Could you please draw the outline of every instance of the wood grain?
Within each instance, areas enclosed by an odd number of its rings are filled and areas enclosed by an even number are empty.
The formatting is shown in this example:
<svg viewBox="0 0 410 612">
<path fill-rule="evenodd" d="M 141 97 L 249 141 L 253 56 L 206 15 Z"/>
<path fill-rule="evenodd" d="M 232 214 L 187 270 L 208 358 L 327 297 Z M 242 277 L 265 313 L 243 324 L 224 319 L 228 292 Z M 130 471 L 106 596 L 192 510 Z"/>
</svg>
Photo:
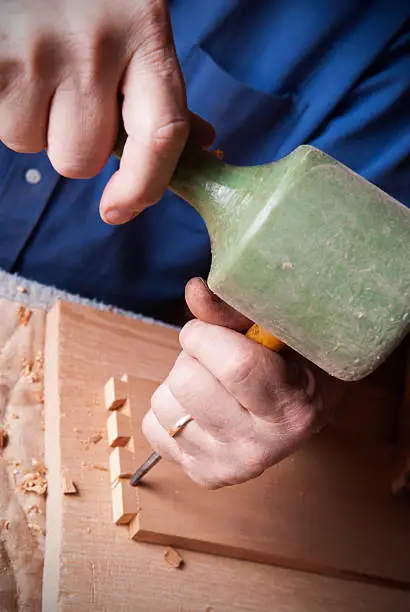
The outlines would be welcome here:
<svg viewBox="0 0 410 612">
<path fill-rule="evenodd" d="M 107 378 L 125 372 L 158 383 L 166 376 L 179 350 L 177 332 L 76 305 L 59 304 L 48 315 L 46 375 L 46 446 L 49 469 L 48 528 L 44 580 L 44 612 L 97 611 L 101 612 L 170 611 L 204 612 L 207 607 L 214 612 L 265 612 L 270 609 L 279 612 L 346 612 L 362 612 L 409 611 L 410 599 L 408 592 L 311 574 L 272 566 L 184 550 L 185 569 L 176 571 L 163 560 L 164 548 L 130 540 L 128 528 L 112 525 L 110 479 L 108 471 L 108 447 L 106 439 L 87 448 L 81 441 L 97 430 L 104 431 L 107 414 L 104 404 L 103 389 Z M 269 518 L 278 533 L 290 534 L 292 550 L 303 550 L 309 560 L 317 547 L 322 554 L 340 542 L 339 529 L 345 537 L 349 529 L 334 521 L 331 514 L 337 502 L 326 513 L 320 506 L 324 499 L 316 483 L 329 487 L 325 500 L 341 493 L 348 497 L 352 473 L 344 472 L 344 462 L 337 448 L 335 465 L 331 468 L 329 458 L 334 450 L 325 445 L 319 455 L 306 454 L 308 465 L 302 473 L 310 478 L 306 484 L 296 473 L 299 460 L 289 462 L 286 472 L 294 481 L 280 480 L 281 468 L 275 471 L 280 499 L 292 500 L 286 516 L 279 513 Z M 391 555 L 393 543 L 385 547 L 391 514 L 382 517 L 376 511 L 379 521 L 377 556 L 379 566 L 390 573 L 393 561 L 382 560 Z M 357 480 L 362 485 L 360 502 L 365 505 L 372 525 L 371 515 L 375 510 L 367 505 L 368 491 L 372 500 L 375 484 L 368 481 L 370 471 L 359 464 Z M 79 488 L 79 496 L 62 496 L 61 477 L 68 472 Z M 366 551 L 377 549 L 367 539 L 375 534 L 369 528 L 352 546 Z M 357 496 L 351 503 L 348 498 L 339 500 L 347 513 L 347 524 L 353 521 Z M 316 512 L 324 523 L 319 533 L 315 527 L 308 527 L 309 521 L 316 520 Z M 202 520 L 209 510 L 205 506 L 197 517 L 198 532 L 202 530 Z M 171 486 L 174 500 L 178 498 L 177 479 Z M 252 525 L 238 524 L 237 528 L 245 532 Z M 401 532 L 403 539 L 409 532 L 407 523 Z M 254 504 L 253 522 L 260 509 Z M 211 505 L 214 494 L 210 492 L 207 505 Z M 369 460 L 374 461 L 373 453 L 368 451 Z M 154 476 L 161 481 L 161 470 Z"/>
<path fill-rule="evenodd" d="M 257 479 L 241 485 L 210 492 L 196 485 L 173 463 L 162 461 L 152 470 L 138 490 L 140 511 L 132 525 L 131 535 L 137 540 L 151 542 L 318 572 L 329 575 L 366 576 L 410 584 L 410 513 L 406 504 L 390 496 L 390 479 L 396 456 L 393 448 L 385 444 L 368 441 L 365 447 L 361 440 L 328 428 L 305 445 L 303 449 Z M 144 412 L 132 411 L 136 463 L 142 463 L 150 450 L 141 432 L 140 425 Z M 131 406 L 137 404 L 131 395 Z"/>
</svg>

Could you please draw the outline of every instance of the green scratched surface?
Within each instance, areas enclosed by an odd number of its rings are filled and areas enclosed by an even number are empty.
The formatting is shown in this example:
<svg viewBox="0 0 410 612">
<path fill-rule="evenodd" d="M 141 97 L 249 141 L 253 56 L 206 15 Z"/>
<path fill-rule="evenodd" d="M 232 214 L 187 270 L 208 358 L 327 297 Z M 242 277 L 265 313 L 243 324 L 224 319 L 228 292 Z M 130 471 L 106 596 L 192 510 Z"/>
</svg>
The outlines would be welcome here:
<svg viewBox="0 0 410 612">
<path fill-rule="evenodd" d="M 301 146 L 281 161 L 268 165 L 250 168 L 237 168 L 224 164 L 209 154 L 187 146 L 170 187 L 191 203 L 204 218 L 211 238 L 213 260 L 208 282 L 213 291 L 226 301 L 332 375 L 345 380 L 356 380 L 373 371 L 388 355 L 410 329 L 410 211 L 383 192 L 322 152 L 309 146 Z"/>
</svg>

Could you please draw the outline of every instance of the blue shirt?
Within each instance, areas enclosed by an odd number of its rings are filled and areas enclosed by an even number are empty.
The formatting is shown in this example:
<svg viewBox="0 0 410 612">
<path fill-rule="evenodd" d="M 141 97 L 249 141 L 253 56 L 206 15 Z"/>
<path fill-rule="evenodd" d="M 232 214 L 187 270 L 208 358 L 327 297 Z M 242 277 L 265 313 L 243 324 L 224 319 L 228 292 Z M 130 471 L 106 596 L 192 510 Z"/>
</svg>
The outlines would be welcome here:
<svg viewBox="0 0 410 612">
<path fill-rule="evenodd" d="M 311 143 L 332 155 L 402 202 L 410 206 L 410 2 L 397 0 L 347 0 L 330 3 L 326 0 L 171 0 L 170 4 L 176 47 L 186 82 L 190 108 L 210 121 L 218 131 L 215 146 L 224 150 L 226 162 L 249 165 L 278 160 L 302 143 Z M 98 207 L 103 188 L 118 164 L 113 157 L 99 175 L 91 180 L 71 180 L 60 177 L 52 168 L 45 154 L 18 155 L 0 145 L 0 267 L 66 290 L 168 321 L 176 321 L 182 308 L 185 282 L 194 275 L 206 276 L 211 259 L 207 233 L 200 216 L 186 203 L 168 191 L 160 202 L 127 225 L 116 227 L 105 225 L 99 218 Z"/>
</svg>

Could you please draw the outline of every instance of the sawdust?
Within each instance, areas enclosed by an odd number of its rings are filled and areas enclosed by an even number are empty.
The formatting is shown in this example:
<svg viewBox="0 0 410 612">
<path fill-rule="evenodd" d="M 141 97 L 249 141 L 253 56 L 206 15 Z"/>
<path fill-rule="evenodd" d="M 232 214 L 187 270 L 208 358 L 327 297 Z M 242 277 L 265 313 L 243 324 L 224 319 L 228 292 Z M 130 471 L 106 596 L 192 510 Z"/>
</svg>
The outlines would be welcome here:
<svg viewBox="0 0 410 612">
<path fill-rule="evenodd" d="M 39 496 L 45 496 L 47 492 L 47 480 L 44 475 L 38 472 L 32 472 L 25 475 L 20 483 L 19 487 L 22 492 L 29 493 L 34 493 Z"/>
<path fill-rule="evenodd" d="M 41 475 L 44 476 L 46 475 L 48 471 L 44 464 L 40 461 L 36 459 L 32 458 L 31 462 L 33 469 Z"/>
<path fill-rule="evenodd" d="M 81 462 L 81 468 L 84 470 L 96 470 L 104 472 L 108 472 L 109 471 L 108 468 L 103 466 L 94 464 L 90 464 L 86 462 Z"/>
<path fill-rule="evenodd" d="M 29 322 L 33 312 L 31 309 L 27 308 L 24 306 L 20 306 L 18 309 L 18 318 L 19 324 L 23 326 L 27 326 L 28 322 Z"/>
<path fill-rule="evenodd" d="M 84 445 L 87 449 L 88 448 L 93 444 L 95 445 L 103 439 L 103 434 L 99 432 L 97 432 L 90 434 L 90 436 L 86 439 L 79 442 Z"/>
</svg>

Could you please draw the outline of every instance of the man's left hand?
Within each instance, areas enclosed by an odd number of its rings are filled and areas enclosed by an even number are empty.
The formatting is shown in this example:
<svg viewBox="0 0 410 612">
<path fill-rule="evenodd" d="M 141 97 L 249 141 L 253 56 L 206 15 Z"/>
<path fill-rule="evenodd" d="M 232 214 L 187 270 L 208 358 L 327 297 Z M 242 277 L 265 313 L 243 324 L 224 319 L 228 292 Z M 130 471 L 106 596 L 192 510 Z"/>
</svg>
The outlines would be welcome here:
<svg viewBox="0 0 410 612">
<path fill-rule="evenodd" d="M 182 351 L 168 377 L 153 395 L 150 410 L 143 420 L 143 432 L 151 445 L 162 457 L 178 462 L 190 477 L 201 485 L 211 489 L 241 483 L 255 477 L 296 450 L 298 446 L 327 421 L 331 413 L 330 404 L 326 399 L 330 378 L 291 351 L 279 355 L 247 338 L 243 333 L 252 323 L 213 295 L 200 279 L 195 279 L 187 285 L 186 297 L 189 307 L 197 318 L 187 323 L 180 333 Z M 185 415 L 190 415 L 194 418 L 177 437 L 173 438 L 167 433 Z"/>
</svg>

